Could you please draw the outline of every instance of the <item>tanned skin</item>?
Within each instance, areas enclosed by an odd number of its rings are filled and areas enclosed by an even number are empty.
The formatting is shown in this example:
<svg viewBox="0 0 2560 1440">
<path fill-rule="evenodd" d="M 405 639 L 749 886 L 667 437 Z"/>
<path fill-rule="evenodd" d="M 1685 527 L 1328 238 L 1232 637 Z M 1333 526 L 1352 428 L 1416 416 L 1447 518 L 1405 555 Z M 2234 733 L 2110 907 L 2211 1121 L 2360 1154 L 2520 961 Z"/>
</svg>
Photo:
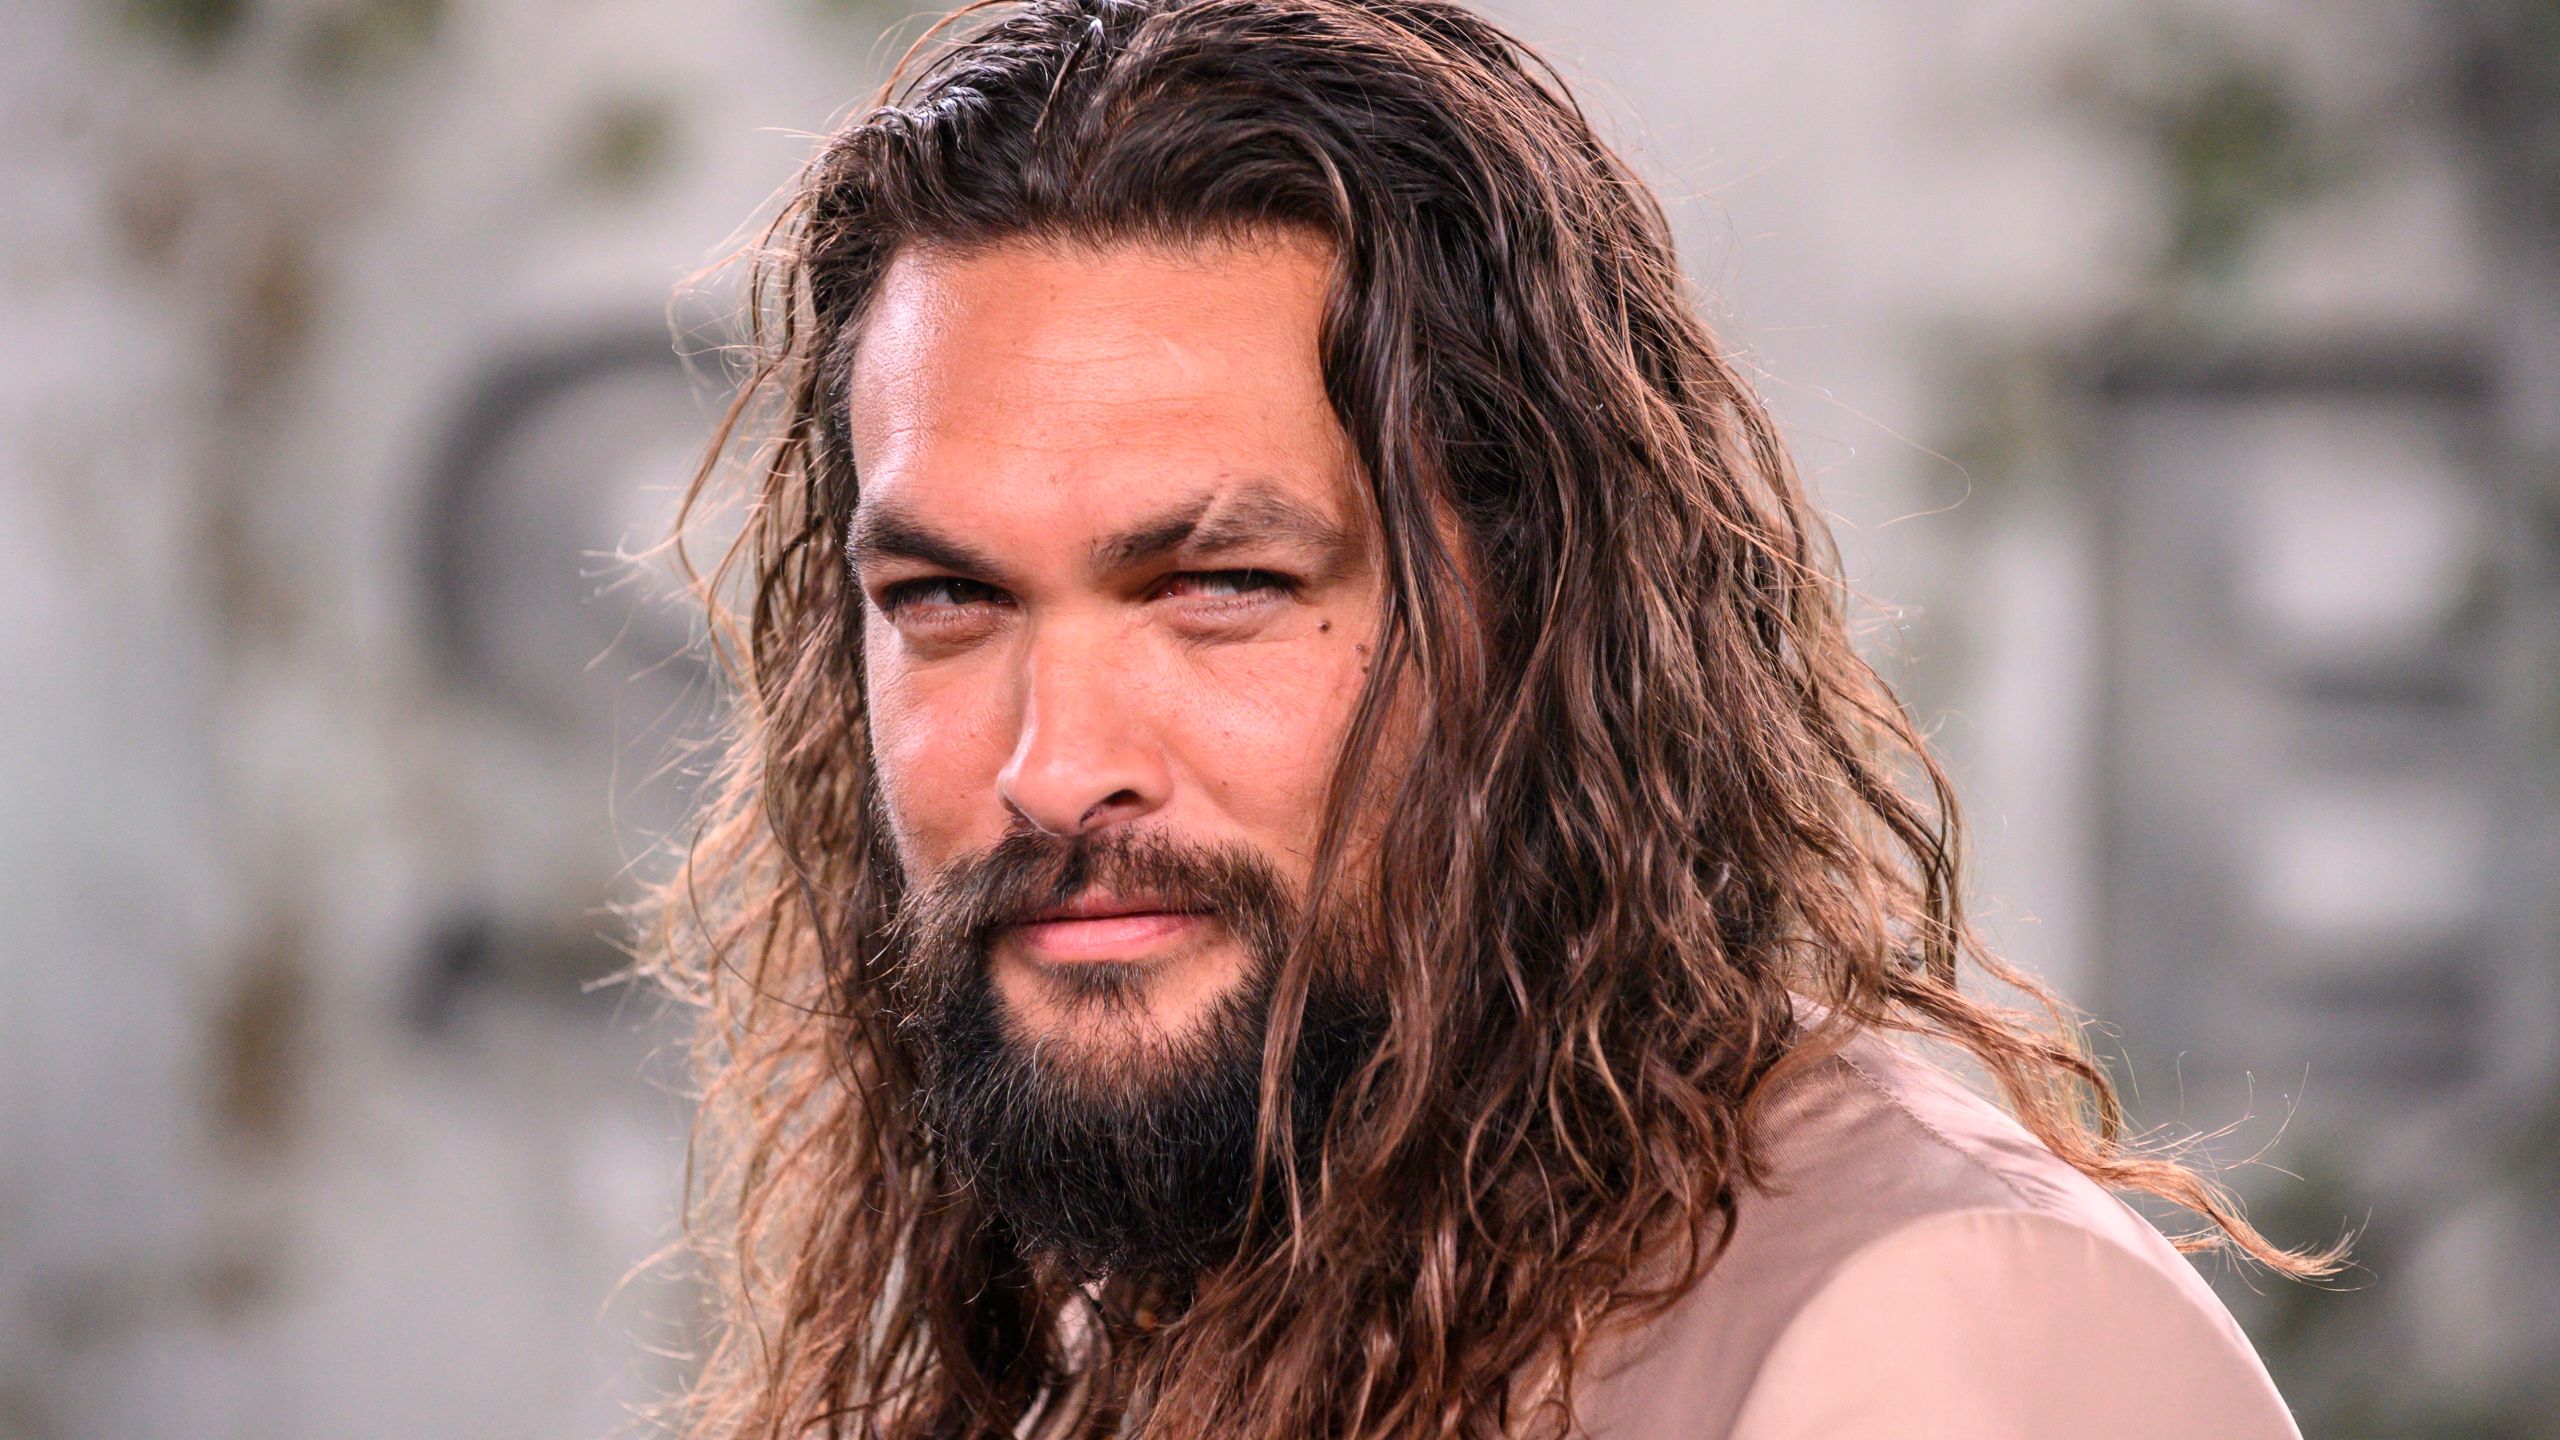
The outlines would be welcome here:
<svg viewBox="0 0 2560 1440">
<path fill-rule="evenodd" d="M 1190 844 L 1249 846 L 1296 892 L 1307 880 L 1326 781 L 1359 692 L 1383 597 L 1351 449 L 1322 389 L 1317 340 L 1331 257 L 1322 244 L 1278 234 L 1192 246 L 1055 247 L 1025 242 L 969 253 L 910 251 L 895 260 L 865 321 L 849 387 L 851 431 L 864 483 L 849 547 L 865 602 L 862 636 L 873 754 L 900 861 L 920 881 L 1025 824 L 1061 838 L 1138 827 Z M 1005 927 L 989 947 L 991 979 L 1015 1039 L 1099 1077 L 1116 1074 L 1199 1020 L 1245 973 L 1246 949 L 1217 916 L 1156 909 L 1148 896 L 1090 891 L 1057 919 Z M 1107 973 L 1125 1004 L 1080 1004 Z"/>
</svg>

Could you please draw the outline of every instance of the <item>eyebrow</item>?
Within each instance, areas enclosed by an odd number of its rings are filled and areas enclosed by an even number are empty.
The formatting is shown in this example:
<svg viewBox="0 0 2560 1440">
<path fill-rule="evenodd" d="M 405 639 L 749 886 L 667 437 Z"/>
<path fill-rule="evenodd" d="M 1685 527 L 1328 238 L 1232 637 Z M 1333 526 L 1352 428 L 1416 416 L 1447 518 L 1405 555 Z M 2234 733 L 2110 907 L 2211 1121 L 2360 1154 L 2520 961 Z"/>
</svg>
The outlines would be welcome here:
<svg viewBox="0 0 2560 1440">
<path fill-rule="evenodd" d="M 1274 542 L 1304 548 L 1322 556 L 1326 579 L 1352 558 L 1356 547 L 1348 533 L 1316 510 L 1279 492 L 1268 481 L 1256 481 L 1221 495 L 1207 496 L 1156 519 L 1136 525 L 1094 543 L 1089 562 L 1098 575 L 1139 566 L 1177 552 L 1198 560 Z"/>
<path fill-rule="evenodd" d="M 1333 580 L 1357 559 L 1358 546 L 1351 535 L 1316 510 L 1279 492 L 1268 481 L 1254 481 L 1234 491 L 1202 496 L 1096 540 L 1089 550 L 1088 566 L 1096 576 L 1112 575 L 1174 554 L 1203 560 L 1272 542 L 1308 548 L 1322 558 L 1318 582 Z M 886 503 L 858 508 L 850 529 L 847 552 L 856 570 L 892 557 L 917 560 L 972 577 L 1002 582 L 1005 567 L 981 550 L 936 531 L 905 509 Z"/>
<path fill-rule="evenodd" d="M 900 509 L 886 505 L 859 506 L 849 529 L 846 551 L 856 572 L 890 558 L 912 559 L 969 576 L 999 578 L 1004 567 L 974 547 L 942 535 Z"/>
</svg>

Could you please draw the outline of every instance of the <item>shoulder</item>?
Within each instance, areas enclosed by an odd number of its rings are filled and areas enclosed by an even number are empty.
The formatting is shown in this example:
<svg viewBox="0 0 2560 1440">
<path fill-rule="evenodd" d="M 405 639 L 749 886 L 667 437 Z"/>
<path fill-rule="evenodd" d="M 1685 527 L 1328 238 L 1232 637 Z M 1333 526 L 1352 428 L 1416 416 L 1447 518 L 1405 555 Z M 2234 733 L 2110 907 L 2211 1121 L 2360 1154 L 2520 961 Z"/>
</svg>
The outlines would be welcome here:
<svg viewBox="0 0 2560 1440">
<path fill-rule="evenodd" d="M 2171 1375 L 2166 1392 L 2192 1386 L 2182 1370 L 2225 1375 L 2276 1429 L 2227 1419 L 2196 1434 L 2291 1436 L 2282 1406 L 2242 1333 L 2187 1261 L 2143 1219 L 1946 1071 L 1883 1035 L 1862 1034 L 1783 1080 L 1758 1109 L 1765 1174 L 1736 1195 L 1735 1226 L 1724 1254 L 1691 1292 L 1593 1368 L 1592 1431 L 1611 1440 L 1645 1437 L 1932 1435 L 1913 1426 L 1907 1393 L 1923 1373 L 1970 1390 L 1986 1404 L 2028 1407 L 2069 1391 L 2072 1406 L 2123 1405 L 2155 1435 L 2185 1434 L 2103 1386 Z M 2098 1434 L 2084 1418 L 2059 1429 L 2002 1430 L 1977 1416 L 1961 1416 L 1946 1435 Z M 1789 1408 L 1856 1402 L 1885 1407 L 1866 1430 L 1847 1423 L 1845 1410 Z"/>
<path fill-rule="evenodd" d="M 1811 1063 L 1770 1096 L 1761 1120 L 1764 1175 L 1737 1196 L 1737 1217 L 1722 1284 L 1743 1288 L 1778 1313 L 1793 1313 L 1852 1260 L 1885 1240 L 1941 1216 L 2006 1214 L 2048 1222 L 2031 1230 L 2076 1230 L 2112 1243 L 2110 1254 L 2151 1269 L 2202 1312 L 2230 1322 L 2190 1264 L 2139 1214 L 2044 1145 L 2007 1112 L 1896 1038 L 1869 1032 Z"/>
<path fill-rule="evenodd" d="M 2287 1411 L 2244 1339 L 2210 1297 L 2203 1302 L 2150 1259 L 2073 1220 L 2025 1208 L 1954 1210 L 1907 1222 L 1859 1249 L 1831 1273 L 1782 1328 L 1741 1400 L 1731 1431 L 1733 1440 L 1937 1440 L 2028 1440 L 2051 1436 L 2169 1440 L 2299 1440 Z"/>
</svg>

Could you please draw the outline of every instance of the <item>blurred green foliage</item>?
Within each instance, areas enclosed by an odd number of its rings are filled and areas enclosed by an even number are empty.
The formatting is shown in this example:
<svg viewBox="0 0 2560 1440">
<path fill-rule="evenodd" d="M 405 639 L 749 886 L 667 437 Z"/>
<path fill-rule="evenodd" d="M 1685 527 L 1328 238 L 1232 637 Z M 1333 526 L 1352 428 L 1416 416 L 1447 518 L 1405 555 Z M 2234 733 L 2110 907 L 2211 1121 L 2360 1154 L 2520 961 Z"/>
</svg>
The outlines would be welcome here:
<svg viewBox="0 0 2560 1440">
<path fill-rule="evenodd" d="M 238 34 L 250 16 L 250 0 L 121 0 L 122 19 L 131 30 L 168 44 L 190 58 L 201 61 L 213 59 Z"/>
<path fill-rule="evenodd" d="M 2214 284 L 2237 274 L 2266 223 L 2285 207 L 2312 195 L 2342 172 L 2341 149 L 2324 136 L 2281 57 L 2220 12 L 2178 6 L 2156 9 L 2142 38 L 2078 60 L 2062 77 L 2064 91 L 2139 138 L 2157 156 L 2165 235 L 2158 268 L 2174 284 Z"/>
<path fill-rule="evenodd" d="M 662 96 L 630 95 L 604 103 L 590 118 L 578 150 L 577 166 L 581 179 L 598 192 L 623 196 L 638 191 L 664 171 L 673 157 L 678 127 L 677 111 L 673 102 Z"/>
<path fill-rule="evenodd" d="M 2190 87 L 2162 98 L 2154 118 L 2154 137 L 2165 161 L 2170 184 L 2170 235 L 2164 264 L 2172 273 L 2219 279 L 2234 272 L 2263 220 L 2280 206 L 2311 191 L 2317 177 L 2298 106 L 2271 70 L 2226 58 L 2195 77 Z"/>
<path fill-rule="evenodd" d="M 446 0 L 352 0 L 319 13 L 301 37 L 298 57 L 302 73 L 322 82 L 339 83 L 378 74 L 408 62 L 432 43 L 449 18 Z"/>
</svg>

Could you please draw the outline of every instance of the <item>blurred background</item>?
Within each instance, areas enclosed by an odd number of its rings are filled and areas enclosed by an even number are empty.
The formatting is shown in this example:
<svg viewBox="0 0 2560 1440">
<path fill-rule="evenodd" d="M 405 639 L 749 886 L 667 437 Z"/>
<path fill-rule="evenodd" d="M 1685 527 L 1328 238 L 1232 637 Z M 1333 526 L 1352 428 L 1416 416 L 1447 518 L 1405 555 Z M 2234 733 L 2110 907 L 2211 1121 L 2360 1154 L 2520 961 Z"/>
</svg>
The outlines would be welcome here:
<svg viewBox="0 0 2560 1440">
<path fill-rule="evenodd" d="M 656 539 L 718 399 L 718 368 L 676 362 L 669 303 L 920 28 L 906 0 L 18 0 L 0 27 L 0 277 L 0 1149 L 0 1438 L 604 1437 L 669 1377 L 684 1295 L 625 1273 L 671 1235 L 685 1115 L 661 1007 L 616 985 L 613 920 L 684 801 L 666 759 L 706 706 L 682 611 L 614 558 Z M 2196 1133 L 2280 1240 L 2359 1234 L 2360 1270 L 2318 1289 L 2211 1268 L 2315 1437 L 2560 1437 L 2560 81 L 2560 4 L 2550 0 L 1523 0 L 1491 7 L 1559 61 L 1668 202 L 1715 324 L 1752 359 L 1836 522 L 1875 650 L 1942 743 L 1970 803 L 1983 917 L 2000 946 L 2104 1018 L 2140 1122 Z"/>
</svg>

